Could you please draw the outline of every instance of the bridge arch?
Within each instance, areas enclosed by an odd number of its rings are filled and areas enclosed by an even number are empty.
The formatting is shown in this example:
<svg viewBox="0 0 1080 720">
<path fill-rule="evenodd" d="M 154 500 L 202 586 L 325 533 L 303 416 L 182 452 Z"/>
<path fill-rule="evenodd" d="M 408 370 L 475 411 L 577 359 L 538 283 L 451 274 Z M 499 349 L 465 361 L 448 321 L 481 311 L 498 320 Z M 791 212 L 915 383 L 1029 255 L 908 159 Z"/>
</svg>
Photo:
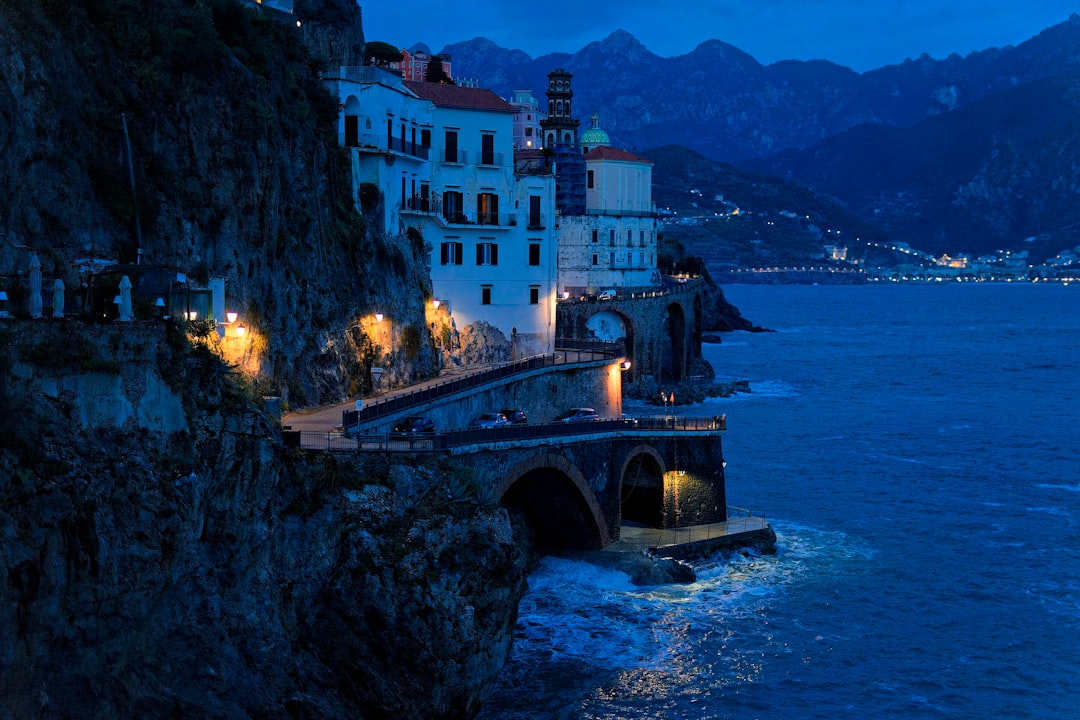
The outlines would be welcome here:
<svg viewBox="0 0 1080 720">
<path fill-rule="evenodd" d="M 664 478 L 667 468 L 663 458 L 655 448 L 647 445 L 640 445 L 635 447 L 627 454 L 619 475 L 620 481 L 621 520 L 640 524 L 650 527 L 663 527 L 664 501 Z"/>
<path fill-rule="evenodd" d="M 586 337 L 594 337 L 599 340 L 607 342 L 622 342 L 627 359 L 631 361 L 631 372 L 633 372 L 634 364 L 634 324 L 631 317 L 621 312 L 606 308 L 588 316 L 585 321 Z"/>
<path fill-rule="evenodd" d="M 662 368 L 667 371 L 670 378 L 675 381 L 682 381 L 687 375 L 687 322 L 686 313 L 680 302 L 672 302 L 667 307 L 667 316 L 665 320 L 667 345 L 661 356 L 668 362 L 664 362 Z"/>
<path fill-rule="evenodd" d="M 572 462 L 559 453 L 543 452 L 532 456 L 516 464 L 506 473 L 498 491 L 501 505 L 521 514 L 532 533 L 535 546 L 542 553 L 569 550 L 599 549 L 611 543 L 604 514 L 586 478 Z"/>
</svg>

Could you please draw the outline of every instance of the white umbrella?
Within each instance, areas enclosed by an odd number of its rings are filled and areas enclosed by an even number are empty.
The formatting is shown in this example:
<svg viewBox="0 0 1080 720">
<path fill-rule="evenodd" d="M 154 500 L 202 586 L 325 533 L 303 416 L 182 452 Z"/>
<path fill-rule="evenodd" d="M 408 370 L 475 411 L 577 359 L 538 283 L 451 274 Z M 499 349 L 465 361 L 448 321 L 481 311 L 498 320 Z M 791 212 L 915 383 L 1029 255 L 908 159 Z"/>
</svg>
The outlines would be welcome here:
<svg viewBox="0 0 1080 720">
<path fill-rule="evenodd" d="M 131 290 L 132 284 L 128 277 L 124 275 L 119 285 L 121 301 L 119 311 L 119 320 L 124 321 L 131 321 L 134 319 L 133 315 L 131 295 Z"/>
<path fill-rule="evenodd" d="M 34 254 L 30 262 L 30 271 L 29 275 L 30 285 L 30 302 L 29 311 L 32 318 L 40 318 L 42 315 L 43 304 L 42 297 L 42 281 L 41 264 L 38 255 Z"/>
<path fill-rule="evenodd" d="M 53 300 L 52 304 L 53 308 L 52 317 L 57 318 L 62 318 L 64 310 L 64 293 L 65 287 L 62 279 L 57 279 L 54 284 L 53 293 Z"/>
</svg>

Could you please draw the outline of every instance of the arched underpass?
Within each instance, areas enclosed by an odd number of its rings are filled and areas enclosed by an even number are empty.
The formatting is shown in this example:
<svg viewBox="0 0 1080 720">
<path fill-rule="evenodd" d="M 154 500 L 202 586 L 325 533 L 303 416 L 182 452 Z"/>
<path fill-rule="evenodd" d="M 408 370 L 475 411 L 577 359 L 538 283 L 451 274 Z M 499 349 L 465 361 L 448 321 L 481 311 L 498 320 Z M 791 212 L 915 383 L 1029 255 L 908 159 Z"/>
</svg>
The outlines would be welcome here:
<svg viewBox="0 0 1080 720">
<path fill-rule="evenodd" d="M 622 521 L 658 528 L 664 525 L 664 497 L 663 466 L 656 454 L 642 451 L 631 457 L 623 470 L 620 491 Z"/>
<path fill-rule="evenodd" d="M 595 513 L 578 487 L 563 471 L 549 467 L 540 467 L 529 471 L 515 480 L 503 494 L 501 502 L 511 513 L 523 519 L 530 532 L 530 546 L 541 555 L 569 551 L 601 549 L 605 544 Z"/>
</svg>

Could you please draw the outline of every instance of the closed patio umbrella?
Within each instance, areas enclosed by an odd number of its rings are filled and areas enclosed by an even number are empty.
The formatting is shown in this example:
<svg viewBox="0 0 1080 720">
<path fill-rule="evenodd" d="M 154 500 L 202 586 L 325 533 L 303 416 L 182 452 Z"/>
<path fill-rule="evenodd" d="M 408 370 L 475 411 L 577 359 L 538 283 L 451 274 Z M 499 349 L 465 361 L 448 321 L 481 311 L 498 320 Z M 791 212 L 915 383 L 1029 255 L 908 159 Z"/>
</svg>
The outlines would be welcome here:
<svg viewBox="0 0 1080 720">
<path fill-rule="evenodd" d="M 64 293 L 65 287 L 62 279 L 57 279 L 54 284 L 53 290 L 52 317 L 57 318 L 62 318 L 64 310 Z"/>
<path fill-rule="evenodd" d="M 41 264 L 38 255 L 34 254 L 30 262 L 30 268 L 29 277 L 30 285 L 29 312 L 32 318 L 40 318 L 42 314 L 43 303 L 42 298 L 42 281 Z"/>
<path fill-rule="evenodd" d="M 132 306 L 131 291 L 132 285 L 128 276 L 124 275 L 119 285 L 121 301 L 119 311 L 119 320 L 124 321 L 131 321 L 134 319 Z"/>
</svg>

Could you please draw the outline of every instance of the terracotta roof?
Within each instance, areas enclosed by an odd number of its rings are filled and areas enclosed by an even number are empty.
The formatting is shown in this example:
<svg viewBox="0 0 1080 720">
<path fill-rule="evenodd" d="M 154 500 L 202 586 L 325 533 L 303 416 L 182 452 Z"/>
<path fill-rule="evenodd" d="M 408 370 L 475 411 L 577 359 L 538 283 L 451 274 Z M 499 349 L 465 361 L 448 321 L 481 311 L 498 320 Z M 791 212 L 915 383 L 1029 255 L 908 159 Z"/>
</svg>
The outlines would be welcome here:
<svg viewBox="0 0 1080 720">
<path fill-rule="evenodd" d="M 461 87 L 453 85 L 418 81 L 411 81 L 406 80 L 403 85 L 420 97 L 432 101 L 436 106 L 494 111 L 511 113 L 515 112 L 515 108 L 509 103 L 488 89 L 468 87 Z"/>
<path fill-rule="evenodd" d="M 596 147 L 584 156 L 586 160 L 615 160 L 653 164 L 651 161 L 621 149 L 608 146 Z"/>
</svg>

